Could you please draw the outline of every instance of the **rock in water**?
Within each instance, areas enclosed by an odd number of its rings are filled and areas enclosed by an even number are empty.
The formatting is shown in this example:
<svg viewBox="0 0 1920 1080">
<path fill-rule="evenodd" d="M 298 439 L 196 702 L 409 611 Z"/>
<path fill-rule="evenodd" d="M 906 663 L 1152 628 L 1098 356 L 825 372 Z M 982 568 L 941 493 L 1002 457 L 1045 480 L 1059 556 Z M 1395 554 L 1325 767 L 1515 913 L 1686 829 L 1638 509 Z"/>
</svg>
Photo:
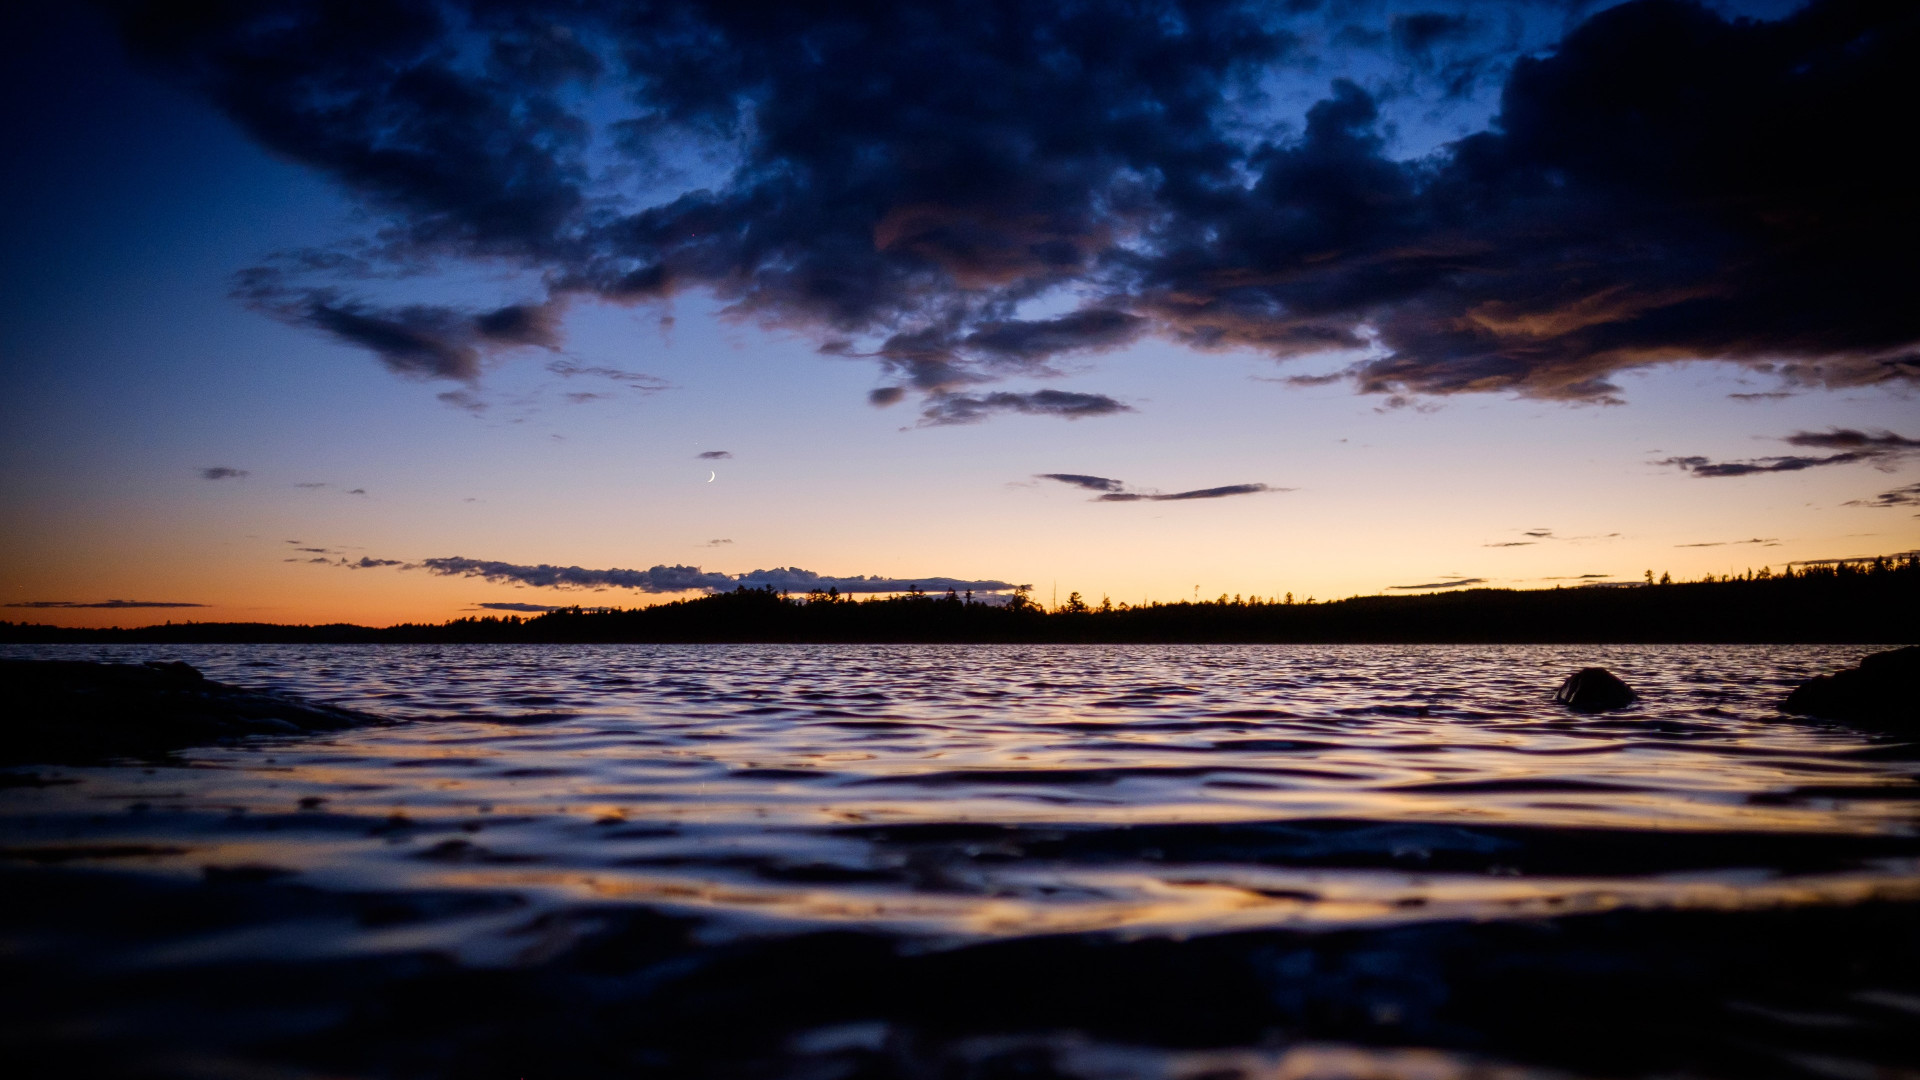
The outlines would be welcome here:
<svg viewBox="0 0 1920 1080">
<path fill-rule="evenodd" d="M 3 660 L 0 669 L 0 764 L 81 762 L 121 756 L 152 756 L 180 748 L 248 734 L 289 734 L 349 728 L 383 721 L 369 714 L 206 680 L 198 670 L 180 661 L 134 665 L 71 661 Z"/>
<path fill-rule="evenodd" d="M 1813 678 L 1796 688 L 1781 705 L 1783 712 L 1920 731 L 1920 645 L 1865 656 L 1857 667 Z"/>
<path fill-rule="evenodd" d="M 1593 667 L 1580 670 L 1566 680 L 1555 693 L 1555 700 L 1573 710 L 1583 712 L 1605 711 L 1624 707 L 1634 702 L 1637 696 L 1627 684 L 1604 668 Z"/>
</svg>

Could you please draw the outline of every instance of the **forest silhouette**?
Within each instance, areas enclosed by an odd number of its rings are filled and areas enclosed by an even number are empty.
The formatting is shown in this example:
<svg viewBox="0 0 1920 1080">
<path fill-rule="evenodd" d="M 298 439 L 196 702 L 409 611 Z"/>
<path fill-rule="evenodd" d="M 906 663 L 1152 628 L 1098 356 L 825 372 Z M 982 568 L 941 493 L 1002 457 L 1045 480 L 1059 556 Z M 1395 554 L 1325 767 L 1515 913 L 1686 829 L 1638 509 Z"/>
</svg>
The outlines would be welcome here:
<svg viewBox="0 0 1920 1080">
<path fill-rule="evenodd" d="M 747 588 L 642 608 L 566 607 L 531 617 L 489 616 L 376 628 L 349 624 L 173 623 L 136 628 L 83 629 L 0 622 L 0 642 L 242 643 L 667 643 L 725 642 L 864 643 L 1524 643 L 1599 642 L 1906 643 L 1914 638 L 1920 604 L 1920 552 L 1897 556 L 1792 567 L 1678 583 L 1648 571 L 1642 583 L 1529 590 L 1479 588 L 1408 596 L 1367 595 L 1337 600 L 1221 596 L 1215 600 L 1141 604 L 1089 602 L 1076 592 L 1052 609 L 1036 603 L 1025 588 L 1004 599 L 920 592 L 856 600 L 831 590 L 801 595 Z"/>
</svg>

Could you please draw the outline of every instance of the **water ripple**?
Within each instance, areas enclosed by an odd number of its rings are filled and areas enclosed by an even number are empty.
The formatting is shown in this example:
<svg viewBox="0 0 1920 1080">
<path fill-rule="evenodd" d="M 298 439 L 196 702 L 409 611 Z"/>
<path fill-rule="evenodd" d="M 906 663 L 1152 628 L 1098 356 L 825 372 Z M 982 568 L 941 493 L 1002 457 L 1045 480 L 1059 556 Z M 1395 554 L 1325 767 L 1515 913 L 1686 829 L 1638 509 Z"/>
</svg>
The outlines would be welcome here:
<svg viewBox="0 0 1920 1080">
<path fill-rule="evenodd" d="M 364 708 L 415 722 L 303 740 L 275 739 L 188 751 L 176 765 L 56 769 L 0 790 L 7 857 L 198 875 L 206 868 L 264 867 L 337 888 L 515 893 L 531 900 L 633 902 L 752 924 L 873 926 L 958 937 L 1123 928 L 1149 932 L 1507 917 L 1623 906 L 1714 908 L 1836 902 L 1920 892 L 1920 792 L 1913 755 L 1880 736 L 1781 717 L 1776 702 L 1798 679 L 1855 662 L 1862 647 L 850 646 L 396 646 L 10 647 L 6 655 L 131 660 L 184 658 L 214 678 Z M 1561 677 L 1593 663 L 1611 667 L 1642 693 L 1635 707 L 1597 717 L 1575 717 L 1549 700 Z"/>
</svg>

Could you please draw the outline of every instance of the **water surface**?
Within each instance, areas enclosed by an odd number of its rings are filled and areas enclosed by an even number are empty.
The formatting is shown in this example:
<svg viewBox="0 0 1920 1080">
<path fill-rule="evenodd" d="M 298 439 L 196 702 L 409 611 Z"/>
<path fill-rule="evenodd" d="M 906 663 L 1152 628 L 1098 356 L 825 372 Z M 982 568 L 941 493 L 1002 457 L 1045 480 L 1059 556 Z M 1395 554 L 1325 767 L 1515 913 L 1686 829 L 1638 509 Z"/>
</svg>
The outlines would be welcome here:
<svg viewBox="0 0 1920 1080">
<path fill-rule="evenodd" d="M 285 691 L 408 721 L 345 733 L 193 749 L 171 763 L 38 769 L 0 793 L 0 829 L 11 865 L 132 874 L 157 882 L 279 881 L 338 895 L 472 897 L 396 923 L 311 915 L 251 918 L 114 951 L 114 963 L 158 970 L 242 961 L 335 960 L 432 952 L 470 969 L 516 969 L 562 953 L 593 930 L 565 921 L 582 911 L 632 910 L 691 920 L 703 942 L 784 941 L 841 929 L 934 951 L 1065 934 L 1179 941 L 1226 932 L 1367 932 L 1613 913 L 1832 911 L 1920 899 L 1920 769 L 1896 739 L 1782 716 L 1776 704 L 1802 678 L 1851 664 L 1870 649 L 1840 646 L 641 646 L 392 646 L 10 647 L 11 657 L 187 660 L 218 681 Z M 1596 663 L 1623 675 L 1643 697 L 1630 709 L 1582 718 L 1551 703 L 1552 688 L 1572 670 Z M 1361 1050 L 1311 1044 L 1233 1050 L 1269 1073 Z M 1104 1061 L 1105 1048 L 1050 1039 L 1049 1061 Z M 566 929 L 528 935 L 541 918 Z"/>
</svg>

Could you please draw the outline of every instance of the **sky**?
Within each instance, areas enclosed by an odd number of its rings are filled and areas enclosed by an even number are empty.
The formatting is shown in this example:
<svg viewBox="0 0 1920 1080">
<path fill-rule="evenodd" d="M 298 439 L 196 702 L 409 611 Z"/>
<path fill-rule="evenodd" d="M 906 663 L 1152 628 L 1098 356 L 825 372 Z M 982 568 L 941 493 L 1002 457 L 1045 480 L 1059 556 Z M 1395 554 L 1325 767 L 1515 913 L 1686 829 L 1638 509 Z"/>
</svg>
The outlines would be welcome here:
<svg viewBox="0 0 1920 1080">
<path fill-rule="evenodd" d="M 663 4 L 446 2 L 338 5 L 317 2 L 24 4 L 3 17 L 0 116 L 0 619 L 84 626 L 184 621 L 396 622 L 670 600 L 743 585 L 881 594 L 917 587 L 1135 603 L 1238 595 L 1316 597 L 1677 579 L 1920 549 L 1920 225 L 1907 166 L 1920 15 L 1909 3 L 1216 2 Z"/>
</svg>

